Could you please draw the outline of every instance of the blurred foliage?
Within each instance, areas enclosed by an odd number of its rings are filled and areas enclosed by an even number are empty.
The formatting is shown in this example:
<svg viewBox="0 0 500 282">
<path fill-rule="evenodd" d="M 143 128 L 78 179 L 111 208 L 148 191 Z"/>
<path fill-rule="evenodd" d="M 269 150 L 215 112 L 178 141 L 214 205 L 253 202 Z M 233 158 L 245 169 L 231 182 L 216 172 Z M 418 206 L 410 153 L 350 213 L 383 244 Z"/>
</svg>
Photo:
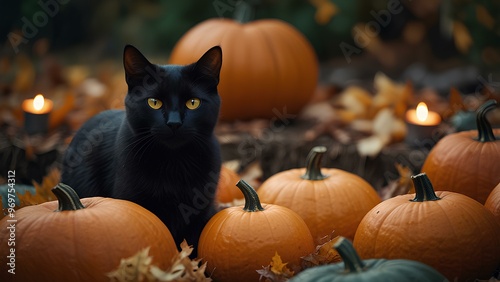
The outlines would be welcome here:
<svg viewBox="0 0 500 282">
<path fill-rule="evenodd" d="M 354 0 L 350 1 L 332 0 L 259 0 L 245 0 L 259 3 L 256 6 L 255 18 L 277 18 L 285 20 L 299 29 L 310 41 L 316 50 L 319 57 L 324 60 L 344 55 L 338 44 L 345 42 L 354 46 L 352 30 L 357 23 L 375 21 L 373 14 L 388 9 L 388 5 L 398 5 L 404 8 L 401 13 L 391 14 L 390 23 L 381 27 L 378 36 L 385 41 L 400 40 L 407 24 L 411 22 L 420 22 L 426 27 L 425 36 L 437 58 L 456 56 L 467 59 L 474 63 L 489 63 L 492 58 L 500 63 L 500 0 L 423 0 L 419 1 L 401 0 Z M 104 57 L 117 57 L 126 43 L 137 45 L 142 50 L 164 55 L 168 53 L 180 37 L 193 26 L 206 19 L 216 17 L 231 17 L 239 1 L 231 0 L 215 0 L 205 1 L 185 0 L 181 1 L 169 0 L 147 0 L 143 1 L 121 0 L 100 1 L 96 0 L 26 0 L 22 1 L 10 0 L 2 0 L 0 35 L 4 38 L 14 30 L 22 31 L 26 21 L 33 22 L 41 20 L 40 15 L 44 10 L 40 3 L 50 3 L 57 6 L 58 12 L 48 16 L 48 21 L 38 28 L 35 38 L 50 38 L 52 51 L 71 50 L 79 47 L 88 51 L 93 51 Z M 333 3 L 336 13 L 321 23 L 314 17 L 320 7 L 326 3 Z M 463 46 L 456 47 L 448 26 L 454 22 L 462 23 L 465 28 L 460 29 Z M 19 46 L 28 49 L 35 39 L 29 38 L 28 43 Z M 9 45 L 8 38 L 5 45 Z"/>
</svg>

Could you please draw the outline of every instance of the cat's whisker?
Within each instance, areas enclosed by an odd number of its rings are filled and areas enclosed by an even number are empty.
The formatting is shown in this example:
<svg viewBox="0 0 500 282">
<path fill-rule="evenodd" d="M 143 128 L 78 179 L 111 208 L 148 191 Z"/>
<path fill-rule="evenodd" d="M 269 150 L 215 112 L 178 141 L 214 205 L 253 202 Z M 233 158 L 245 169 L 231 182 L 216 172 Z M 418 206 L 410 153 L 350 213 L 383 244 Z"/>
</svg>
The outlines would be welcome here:
<svg viewBox="0 0 500 282">
<path fill-rule="evenodd" d="M 124 148 L 124 151 L 127 151 L 127 155 L 125 159 L 129 159 L 129 154 L 133 152 L 135 153 L 133 157 L 131 158 L 134 159 L 137 155 L 137 154 L 141 149 L 144 145 L 144 142 L 151 142 L 151 140 L 153 136 L 150 132 L 149 134 L 146 134 L 135 140 L 129 144 Z M 139 146 L 141 146 L 137 149 L 135 149 Z"/>
<path fill-rule="evenodd" d="M 156 139 L 154 135 L 151 135 L 149 139 L 145 140 L 145 141 L 141 147 L 137 150 L 136 149 L 136 153 L 133 158 L 134 159 L 136 159 L 136 158 L 139 153 L 141 153 L 141 154 L 137 159 L 140 162 L 141 162 L 144 155 L 148 150 L 151 146 L 153 144 L 155 144 Z"/>
<path fill-rule="evenodd" d="M 145 135 L 151 134 L 151 131 L 150 133 L 149 128 L 142 128 L 138 129 L 139 133 L 137 133 L 133 136 L 136 137 L 141 137 Z M 117 141 L 123 141 L 124 139 L 129 139 L 132 137 L 126 136 L 117 136 Z M 127 141 L 129 140 L 125 140 Z"/>
</svg>

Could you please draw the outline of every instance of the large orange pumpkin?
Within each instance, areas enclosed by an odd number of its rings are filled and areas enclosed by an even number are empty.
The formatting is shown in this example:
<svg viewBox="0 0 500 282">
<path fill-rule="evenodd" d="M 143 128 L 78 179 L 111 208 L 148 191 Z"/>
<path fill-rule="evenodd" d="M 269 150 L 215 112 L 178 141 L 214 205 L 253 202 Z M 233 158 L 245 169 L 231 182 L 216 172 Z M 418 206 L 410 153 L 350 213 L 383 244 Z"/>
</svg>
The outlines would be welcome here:
<svg viewBox="0 0 500 282">
<path fill-rule="evenodd" d="M 493 130 L 486 117 L 486 113 L 496 107 L 496 101 L 491 100 L 480 107 L 477 111 L 477 125 L 478 129 L 474 130 L 450 134 L 441 139 L 432 149 L 426 159 L 421 170 L 427 173 L 428 176 L 434 185 L 442 190 L 458 192 L 468 196 L 484 204 L 489 194 L 500 181 L 500 140 L 496 139 L 495 135 L 500 136 L 500 129 Z"/>
<path fill-rule="evenodd" d="M 475 281 L 475 279 L 489 279 L 500 264 L 500 228 L 492 214 L 476 201 L 462 194 L 446 191 L 435 192 L 431 183 L 424 172 L 412 177 L 416 193 L 398 196 L 384 201 L 372 209 L 362 220 L 355 235 L 354 245 L 363 259 L 377 258 L 394 259 L 407 259 L 419 261 L 433 267 L 445 276 L 451 281 Z"/>
<path fill-rule="evenodd" d="M 484 205 L 487 209 L 491 211 L 496 218 L 499 225 L 500 225 L 500 182 L 493 190 L 490 194 L 486 201 Z"/>
<path fill-rule="evenodd" d="M 277 252 L 281 257 L 292 269 L 300 266 L 300 258 L 314 252 L 314 241 L 306 224 L 299 215 L 287 208 L 276 205 L 266 204 L 261 204 L 257 194 L 253 188 L 242 180 L 236 184 L 241 190 L 245 198 L 245 205 L 227 208 L 217 213 L 206 225 L 201 234 L 198 247 L 198 256 L 207 262 L 207 270 L 215 281 L 252 281 L 259 281 L 259 275 L 256 271 L 269 263 L 270 260 Z"/>
<path fill-rule="evenodd" d="M 317 85 L 319 67 L 315 52 L 305 37 L 295 28 L 286 22 L 276 19 L 265 19 L 242 23 L 234 20 L 221 18 L 210 19 L 200 23 L 187 32 L 176 44 L 171 54 L 169 64 L 187 64 L 197 60 L 207 49 L 215 45 L 221 46 L 223 51 L 223 61 L 218 88 L 222 101 L 219 119 L 228 121 L 240 119 L 265 118 L 286 118 L 297 114 L 310 99 Z"/>
<path fill-rule="evenodd" d="M 60 183 L 52 190 L 59 200 L 22 208 L 0 220 L 0 281 L 83 281 L 110 281 L 106 274 L 118 267 L 121 259 L 129 257 L 146 247 L 150 247 L 150 254 L 153 258 L 152 263 L 163 269 L 169 267 L 177 249 L 172 236 L 166 226 L 155 215 L 138 205 L 129 201 L 98 197 L 79 199 L 75 191 L 66 185 Z M 15 266 L 14 275 L 7 271 Z"/>
<path fill-rule="evenodd" d="M 353 239 L 358 225 L 367 212 L 381 201 L 374 188 L 359 176 L 339 169 L 331 168 L 320 169 L 321 158 L 327 149 L 323 146 L 313 147 L 306 160 L 306 168 L 292 169 L 275 174 L 262 183 L 258 190 L 259 195 L 263 202 L 285 206 L 296 212 L 305 220 L 317 244 L 324 237 L 329 235 L 334 231 L 338 235 Z"/>
</svg>

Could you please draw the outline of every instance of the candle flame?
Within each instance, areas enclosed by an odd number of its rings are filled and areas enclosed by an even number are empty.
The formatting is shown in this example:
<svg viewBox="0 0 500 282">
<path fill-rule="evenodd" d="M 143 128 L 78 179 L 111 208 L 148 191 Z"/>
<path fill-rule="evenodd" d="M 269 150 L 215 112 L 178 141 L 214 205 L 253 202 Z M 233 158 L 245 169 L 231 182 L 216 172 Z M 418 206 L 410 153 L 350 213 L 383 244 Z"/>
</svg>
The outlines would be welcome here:
<svg viewBox="0 0 500 282">
<path fill-rule="evenodd" d="M 422 122 L 427 120 L 428 116 L 428 110 L 427 106 L 424 102 L 420 102 L 417 106 L 416 111 L 417 119 Z"/>
<path fill-rule="evenodd" d="M 39 95 L 36 95 L 33 101 L 33 106 L 35 110 L 39 111 L 43 108 L 44 104 L 45 103 L 44 98 L 42 94 L 37 94 Z"/>
</svg>

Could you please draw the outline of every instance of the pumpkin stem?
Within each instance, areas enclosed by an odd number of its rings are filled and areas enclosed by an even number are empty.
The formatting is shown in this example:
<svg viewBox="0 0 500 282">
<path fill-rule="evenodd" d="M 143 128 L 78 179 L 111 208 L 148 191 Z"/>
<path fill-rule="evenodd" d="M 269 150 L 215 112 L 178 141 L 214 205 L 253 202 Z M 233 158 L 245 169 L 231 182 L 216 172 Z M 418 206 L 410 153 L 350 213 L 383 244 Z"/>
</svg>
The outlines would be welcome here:
<svg viewBox="0 0 500 282">
<path fill-rule="evenodd" d="M 321 172 L 321 162 L 323 154 L 328 150 L 325 146 L 317 146 L 312 148 L 307 157 L 306 162 L 306 173 L 300 177 L 303 179 L 310 180 L 322 180 L 330 176 L 328 175 L 323 175 Z"/>
<path fill-rule="evenodd" d="M 243 180 L 242 179 L 237 182 L 236 186 L 240 189 L 244 196 L 245 202 L 245 206 L 244 204 L 243 210 L 250 212 L 263 211 L 264 209 L 261 204 L 257 193 L 253 187 Z"/>
<path fill-rule="evenodd" d="M 81 202 L 79 197 L 77 194 L 70 186 L 63 183 L 59 183 L 51 190 L 53 194 L 57 197 L 59 205 L 57 211 L 65 211 L 83 209 L 85 208 Z"/>
<path fill-rule="evenodd" d="M 245 1 L 237 1 L 235 8 L 235 11 L 233 16 L 235 20 L 241 23 L 246 23 L 254 19 L 255 17 L 255 11 L 254 7 L 258 4 L 259 4 L 260 0 L 247 0 Z"/>
<path fill-rule="evenodd" d="M 417 202 L 430 201 L 440 200 L 441 198 L 438 197 L 435 193 L 433 186 L 425 172 L 412 176 L 411 176 L 415 189 L 416 195 L 415 193 L 415 198 L 409 201 Z"/>
<path fill-rule="evenodd" d="M 341 257 L 344 263 L 346 272 L 350 273 L 357 272 L 363 272 L 365 265 L 361 259 L 350 241 L 344 237 L 339 237 L 333 246 L 338 253 Z"/>
<path fill-rule="evenodd" d="M 497 103 L 495 100 L 489 100 L 478 108 L 476 112 L 476 121 L 478 132 L 478 141 L 483 142 L 488 142 L 495 141 L 496 139 L 493 132 L 491 125 L 486 117 L 487 112 L 495 108 Z"/>
</svg>

